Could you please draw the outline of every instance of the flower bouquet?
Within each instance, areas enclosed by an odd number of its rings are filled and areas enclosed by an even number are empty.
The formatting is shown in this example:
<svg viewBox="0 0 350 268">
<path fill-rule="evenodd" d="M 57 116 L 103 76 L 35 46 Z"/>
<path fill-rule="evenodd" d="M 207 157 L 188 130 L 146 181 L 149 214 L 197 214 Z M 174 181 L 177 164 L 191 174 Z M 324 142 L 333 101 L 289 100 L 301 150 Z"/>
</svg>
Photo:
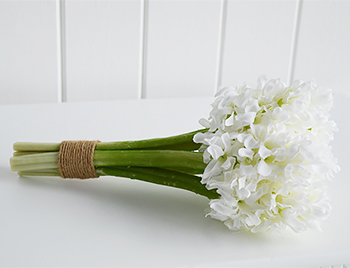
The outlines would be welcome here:
<svg viewBox="0 0 350 268">
<path fill-rule="evenodd" d="M 254 233 L 266 231 L 270 229 L 283 229 L 288 226 L 297 233 L 313 227 L 320 230 L 320 223 L 328 217 L 331 211 L 330 200 L 325 191 L 325 181 L 331 178 L 339 170 L 329 144 L 336 129 L 335 123 L 329 120 L 329 112 L 333 104 L 332 91 L 320 89 L 314 82 L 295 81 L 288 87 L 278 79 L 268 80 L 263 77 L 258 80 L 257 88 L 253 88 L 244 83 L 233 87 L 224 87 L 218 91 L 208 119 L 200 119 L 203 129 L 171 137 L 132 141 L 110 142 L 88 141 L 64 141 L 60 143 L 33 143 L 19 142 L 14 144 L 14 155 L 10 160 L 11 168 L 21 176 L 60 176 L 64 178 L 77 178 L 81 179 L 94 178 L 105 175 L 129 178 L 184 189 L 206 197 L 210 200 L 209 204 L 208 215 L 223 222 L 231 230 L 247 230 Z"/>
</svg>

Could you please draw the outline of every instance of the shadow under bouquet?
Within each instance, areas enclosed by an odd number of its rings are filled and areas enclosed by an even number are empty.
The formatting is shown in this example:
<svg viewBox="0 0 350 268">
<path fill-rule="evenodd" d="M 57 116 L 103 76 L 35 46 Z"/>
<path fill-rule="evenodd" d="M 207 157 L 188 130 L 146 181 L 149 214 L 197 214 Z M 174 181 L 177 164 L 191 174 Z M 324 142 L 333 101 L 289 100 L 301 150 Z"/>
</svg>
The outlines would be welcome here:
<svg viewBox="0 0 350 268">
<path fill-rule="evenodd" d="M 243 83 L 234 87 L 224 87 L 218 91 L 208 119 L 200 119 L 203 129 L 175 136 L 145 140 L 112 142 L 88 141 L 64 141 L 60 143 L 38 143 L 18 142 L 14 144 L 14 155 L 10 160 L 11 168 L 21 176 L 56 176 L 83 179 L 105 176 L 125 177 L 182 189 L 207 197 L 209 201 L 208 215 L 223 222 L 230 230 L 247 230 L 254 233 L 275 229 L 281 230 L 288 226 L 295 232 L 303 231 L 309 228 L 320 229 L 320 223 L 328 218 L 331 210 L 330 199 L 326 193 L 325 184 L 339 170 L 329 144 L 336 129 L 335 123 L 328 118 L 333 104 L 332 90 L 323 90 L 313 82 L 294 81 L 289 87 L 277 79 L 267 80 L 261 76 L 255 89 Z"/>
</svg>

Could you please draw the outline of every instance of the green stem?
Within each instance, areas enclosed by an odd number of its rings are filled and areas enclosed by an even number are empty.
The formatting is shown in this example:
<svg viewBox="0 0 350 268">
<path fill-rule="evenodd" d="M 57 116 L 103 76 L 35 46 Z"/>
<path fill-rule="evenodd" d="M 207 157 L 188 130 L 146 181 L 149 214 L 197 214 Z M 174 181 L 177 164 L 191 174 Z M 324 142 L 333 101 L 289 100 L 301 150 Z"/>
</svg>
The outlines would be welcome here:
<svg viewBox="0 0 350 268">
<path fill-rule="evenodd" d="M 149 167 L 172 168 L 187 168 L 198 169 L 203 171 L 206 166 L 203 162 L 203 157 L 202 153 L 198 152 L 179 151 L 173 150 L 105 150 L 95 151 L 94 158 L 94 165 L 98 167 L 105 166 L 130 166 Z"/>
<path fill-rule="evenodd" d="M 219 194 L 214 190 L 210 190 L 206 189 L 204 185 L 200 181 L 201 178 L 196 176 L 183 173 L 175 171 L 158 168 L 132 167 L 104 167 L 97 170 L 98 173 L 105 175 L 110 175 L 114 176 L 140 180 L 151 183 L 173 187 L 191 191 L 195 193 L 206 197 L 210 199 L 214 199 L 219 198 Z"/>
<path fill-rule="evenodd" d="M 171 150 L 115 150 L 111 151 L 105 150 L 100 151 L 95 151 L 94 156 L 94 163 L 95 167 L 118 166 L 158 167 L 163 168 L 173 169 L 181 171 L 186 171 L 192 174 L 202 174 L 206 166 L 202 160 L 202 153 L 198 152 L 194 152 Z M 11 170 L 16 171 L 37 170 L 51 168 L 58 168 L 58 152 L 46 152 L 42 153 L 38 153 L 12 157 L 10 160 Z"/>
<path fill-rule="evenodd" d="M 160 185 L 168 186 L 177 188 L 187 190 L 206 197 L 210 199 L 215 199 L 219 198 L 219 194 L 214 190 L 209 190 L 200 182 L 201 178 L 200 177 L 176 171 L 158 168 L 136 167 L 101 167 L 96 169 L 97 174 L 101 176 L 113 176 L 139 180 Z M 58 169 L 45 169 L 37 171 L 38 170 L 30 171 L 20 171 L 17 173 L 21 176 L 61 176 Z"/>
<path fill-rule="evenodd" d="M 43 152 L 45 153 L 25 154 L 27 155 L 15 156 L 11 157 L 10 160 L 11 170 L 14 171 L 19 171 L 38 170 L 52 168 L 58 168 L 58 152 Z"/>
<path fill-rule="evenodd" d="M 18 175 L 21 176 L 45 176 L 49 177 L 53 176 L 60 177 L 60 172 L 58 168 L 50 168 L 52 169 L 47 169 L 35 170 L 31 171 L 31 170 L 22 171 L 18 171 Z"/>
<path fill-rule="evenodd" d="M 196 133 L 201 132 L 205 132 L 207 129 L 203 129 L 179 135 L 162 138 L 158 138 L 142 140 L 130 141 L 106 142 L 101 142 L 97 144 L 95 150 L 121 150 L 144 149 L 151 149 L 182 150 L 186 150 L 190 151 L 199 149 L 200 145 L 193 142 L 193 137 Z M 60 143 L 43 143 L 21 142 L 16 142 L 13 146 L 13 150 L 20 152 L 38 152 L 59 151 Z"/>
<path fill-rule="evenodd" d="M 48 152 L 59 151 L 60 145 L 60 143 L 45 143 L 27 142 L 17 142 L 13 144 L 13 149 L 18 152 Z"/>
<path fill-rule="evenodd" d="M 201 132 L 205 132 L 205 129 L 199 130 L 183 134 L 164 138 L 158 138 L 142 140 L 132 141 L 108 142 L 98 143 L 96 146 L 96 150 L 119 150 L 142 149 L 154 149 L 161 150 L 159 149 L 174 150 L 196 150 L 201 146 L 198 144 L 193 142 L 193 137 L 196 133 Z"/>
</svg>

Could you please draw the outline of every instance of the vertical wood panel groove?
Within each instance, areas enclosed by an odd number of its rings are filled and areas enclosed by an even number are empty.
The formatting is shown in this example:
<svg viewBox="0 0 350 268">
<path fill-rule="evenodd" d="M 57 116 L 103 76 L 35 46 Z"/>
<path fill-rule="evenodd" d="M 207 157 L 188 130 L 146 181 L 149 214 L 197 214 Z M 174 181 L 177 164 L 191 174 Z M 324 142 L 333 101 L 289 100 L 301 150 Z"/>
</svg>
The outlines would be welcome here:
<svg viewBox="0 0 350 268">
<path fill-rule="evenodd" d="M 297 52 L 298 40 L 299 35 L 300 23 L 302 8 L 302 1 L 304 0 L 296 0 L 296 5 L 294 21 L 292 37 L 291 48 L 290 54 L 289 67 L 287 77 L 287 84 L 289 85 L 293 82 L 294 78 L 296 60 L 297 56 Z"/>
<path fill-rule="evenodd" d="M 66 74 L 66 28 L 65 5 L 65 0 L 57 0 L 57 51 L 58 73 L 58 101 L 59 103 L 63 102 L 67 102 L 67 97 Z"/>
<path fill-rule="evenodd" d="M 227 7 L 227 0 L 221 0 L 220 14 L 219 31 L 218 47 L 217 58 L 216 72 L 215 77 L 214 93 L 215 95 L 217 91 L 222 82 L 222 69 L 224 53 L 225 33 L 226 27 Z"/>
<path fill-rule="evenodd" d="M 139 76 L 138 95 L 138 99 L 144 99 L 146 96 L 146 70 L 147 48 L 147 33 L 148 5 L 148 0 L 141 0 L 140 17 L 140 37 L 139 58 Z"/>
</svg>

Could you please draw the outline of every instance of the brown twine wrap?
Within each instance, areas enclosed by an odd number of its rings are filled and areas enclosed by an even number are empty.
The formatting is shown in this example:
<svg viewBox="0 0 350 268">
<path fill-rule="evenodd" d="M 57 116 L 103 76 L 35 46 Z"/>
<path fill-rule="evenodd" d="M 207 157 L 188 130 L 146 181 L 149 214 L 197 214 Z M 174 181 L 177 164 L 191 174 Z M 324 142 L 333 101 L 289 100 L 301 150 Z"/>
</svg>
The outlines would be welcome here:
<svg viewBox="0 0 350 268">
<path fill-rule="evenodd" d="M 86 141 L 80 140 L 78 141 L 65 141 L 61 142 L 60 147 L 59 153 L 58 162 L 60 173 L 63 178 L 77 178 L 81 179 L 94 178 L 100 177 L 96 173 L 93 161 L 95 146 L 99 141 Z"/>
</svg>

